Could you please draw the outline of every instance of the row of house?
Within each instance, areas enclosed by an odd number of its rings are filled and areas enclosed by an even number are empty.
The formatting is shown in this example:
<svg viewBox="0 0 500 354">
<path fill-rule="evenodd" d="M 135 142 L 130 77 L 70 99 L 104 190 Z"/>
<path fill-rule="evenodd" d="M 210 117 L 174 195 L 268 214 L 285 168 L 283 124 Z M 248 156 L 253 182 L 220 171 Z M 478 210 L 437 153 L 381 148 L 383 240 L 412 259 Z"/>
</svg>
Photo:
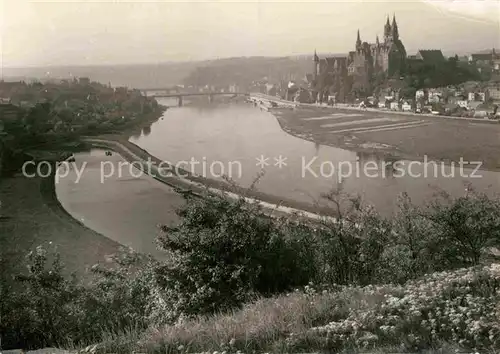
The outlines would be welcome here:
<svg viewBox="0 0 500 354">
<path fill-rule="evenodd" d="M 481 84 L 477 82 L 469 82 L 457 87 L 450 87 L 425 89 L 417 90 L 413 99 L 406 99 L 400 96 L 400 88 L 397 87 L 382 89 L 378 96 L 369 97 L 358 104 L 385 109 L 401 111 L 432 112 L 449 115 L 482 117 L 496 115 L 500 114 L 498 107 L 500 104 L 500 83 L 496 82 L 492 82 L 485 84 Z"/>
<path fill-rule="evenodd" d="M 475 102 L 467 106 L 461 106 L 453 102 L 443 103 L 432 103 L 422 104 L 413 100 L 396 99 L 389 96 L 387 100 L 379 102 L 372 98 L 367 98 L 367 103 L 380 109 L 387 109 L 395 111 L 426 113 L 432 113 L 437 114 L 470 117 L 479 117 L 483 118 L 496 116 L 496 117 L 500 116 L 500 110 L 498 110 L 498 105 L 480 102 Z"/>
<path fill-rule="evenodd" d="M 468 63 L 476 65 L 480 72 L 482 68 L 492 70 L 490 71 L 500 72 L 500 54 L 496 53 L 495 49 L 492 49 L 491 52 L 483 53 L 470 54 L 467 58 Z"/>
<path fill-rule="evenodd" d="M 254 82 L 250 88 L 250 91 L 262 93 L 271 96 L 275 96 L 279 98 L 295 102 L 305 103 L 309 103 L 313 102 L 312 94 L 309 86 L 306 80 L 289 80 L 287 81 L 283 80 L 278 83 L 270 83 L 265 80 L 261 82 Z"/>
<path fill-rule="evenodd" d="M 494 110 L 494 106 L 500 104 L 500 83 L 495 83 L 491 82 L 482 87 L 477 84 L 475 85 L 468 85 L 470 88 L 462 87 L 433 88 L 428 90 L 418 90 L 415 95 L 415 101 L 418 105 L 422 106 L 426 104 L 440 104 L 448 105 L 449 110 L 461 108 L 468 110 L 476 110 L 479 106 L 484 105 L 481 107 L 490 107 Z"/>
</svg>

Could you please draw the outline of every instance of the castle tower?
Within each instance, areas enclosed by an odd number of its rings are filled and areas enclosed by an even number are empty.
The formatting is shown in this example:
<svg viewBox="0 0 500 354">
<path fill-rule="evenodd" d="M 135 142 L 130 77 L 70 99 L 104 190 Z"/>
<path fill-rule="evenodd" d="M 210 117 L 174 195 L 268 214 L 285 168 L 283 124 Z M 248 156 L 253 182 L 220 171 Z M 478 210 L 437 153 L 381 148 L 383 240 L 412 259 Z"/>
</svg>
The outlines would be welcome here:
<svg viewBox="0 0 500 354">
<path fill-rule="evenodd" d="M 374 63 L 374 69 L 376 72 L 380 70 L 381 62 L 380 54 L 381 52 L 381 46 L 378 34 L 376 37 L 375 49 L 374 47 L 373 51 L 372 56 L 374 60 L 373 65 Z"/>
<path fill-rule="evenodd" d="M 357 34 L 356 47 L 356 51 L 361 51 L 362 47 L 362 41 L 361 43 L 360 32 L 358 28 Z"/>
<path fill-rule="evenodd" d="M 318 73 L 319 69 L 319 58 L 315 49 L 314 53 L 313 62 L 314 60 L 313 75 L 313 79 L 316 80 L 317 78 Z"/>
<path fill-rule="evenodd" d="M 392 37 L 394 41 L 397 41 L 399 39 L 399 35 L 398 28 L 395 16 L 395 14 L 393 15 L 392 30 Z"/>
<path fill-rule="evenodd" d="M 389 16 L 387 16 L 387 20 L 385 25 L 384 28 L 384 41 L 387 42 L 391 40 L 392 34 L 391 24 L 390 23 Z"/>
</svg>

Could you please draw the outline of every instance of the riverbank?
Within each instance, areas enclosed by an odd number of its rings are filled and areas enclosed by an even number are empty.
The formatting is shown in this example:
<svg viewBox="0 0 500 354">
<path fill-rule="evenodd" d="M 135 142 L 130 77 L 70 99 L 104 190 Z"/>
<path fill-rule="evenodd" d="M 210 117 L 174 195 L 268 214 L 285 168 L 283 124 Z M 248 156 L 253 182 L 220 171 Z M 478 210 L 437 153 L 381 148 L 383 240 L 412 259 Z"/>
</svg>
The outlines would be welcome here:
<svg viewBox="0 0 500 354">
<path fill-rule="evenodd" d="M 122 128 L 115 132 L 111 133 L 111 135 L 119 135 L 130 136 L 136 134 L 140 134 L 143 128 L 151 126 L 155 122 L 160 119 L 165 111 L 169 109 L 169 107 L 161 105 L 158 105 L 158 108 L 154 111 L 148 114 L 143 115 L 142 117 L 132 121 L 126 126 Z M 103 134 L 97 134 L 94 136 L 99 136 Z"/>
<path fill-rule="evenodd" d="M 54 177 L 55 170 L 46 178 L 38 177 L 28 178 L 19 173 L 14 173 L 8 177 L 0 177 L 0 244 L 2 268 L 2 276 L 9 280 L 13 274 L 26 271 L 18 266 L 26 254 L 40 245 L 57 247 L 63 262 L 66 266 L 66 274 L 75 273 L 84 279 L 87 272 L 87 268 L 95 264 L 105 262 L 107 256 L 118 252 L 123 246 L 109 238 L 89 228 L 71 215 L 66 210 L 60 203 L 56 195 Z M 121 130 L 120 134 L 129 135 L 140 130 L 158 120 L 167 108 L 161 106 L 155 111 L 142 117 Z"/>
<path fill-rule="evenodd" d="M 27 253 L 40 245 L 47 247 L 57 247 L 62 260 L 66 267 L 65 274 L 74 273 L 85 278 L 86 268 L 98 263 L 104 263 L 107 255 L 118 252 L 121 245 L 102 235 L 90 229 L 72 217 L 60 204 L 55 193 L 54 176 L 28 178 L 19 174 L 11 177 L 0 179 L 0 199 L 2 203 L 1 213 L 3 218 L 0 222 L 0 239 L 3 264 L 2 269 L 3 275 L 9 278 L 14 274 L 26 270 L 20 267 L 23 263 L 21 262 Z"/>
<path fill-rule="evenodd" d="M 189 191 L 194 194 L 200 196 L 207 190 L 214 192 L 225 192 L 234 197 L 242 196 L 249 201 L 258 201 L 263 207 L 267 214 L 276 215 L 287 215 L 299 213 L 308 218 L 316 219 L 322 216 L 330 217 L 334 217 L 333 211 L 329 206 L 316 204 L 310 204 L 267 194 L 254 189 L 243 188 L 229 183 L 193 175 L 188 171 L 179 168 L 175 171 L 179 175 L 165 176 L 154 168 L 151 168 L 153 178 L 160 182 L 168 185 L 182 191 Z M 139 162 L 144 164 L 148 161 L 152 161 L 152 166 L 166 166 L 164 161 L 161 160 L 128 140 L 125 136 L 119 135 L 109 135 L 107 136 L 102 136 L 98 139 L 91 137 L 87 138 L 86 142 L 92 144 L 94 147 L 110 149 L 118 153 L 127 161 L 132 164 Z"/>
<path fill-rule="evenodd" d="M 474 120 L 456 119 L 448 119 L 440 117 L 427 117 L 404 115 L 393 112 L 353 110 L 340 108 L 317 107 L 279 108 L 272 108 L 268 110 L 276 118 L 283 131 L 296 137 L 319 144 L 357 152 L 361 155 L 373 155 L 388 161 L 406 160 L 413 161 L 438 161 L 447 165 L 456 164 L 462 160 L 471 162 L 470 168 L 474 169 L 480 161 L 482 170 L 499 172 L 500 168 L 500 159 L 498 155 L 500 131 L 500 124 L 478 123 Z"/>
<path fill-rule="evenodd" d="M 321 104 L 317 103 L 299 103 L 291 101 L 287 101 L 280 98 L 275 97 L 259 93 L 253 93 L 249 96 L 254 96 L 254 99 L 268 102 L 270 101 L 279 103 L 279 106 L 292 107 L 318 108 L 329 109 L 346 110 L 362 112 L 369 112 L 382 113 L 420 117 L 430 117 L 434 119 L 449 119 L 461 121 L 469 121 L 487 124 L 500 124 L 500 119 L 477 118 L 471 117 L 458 117 L 439 114 L 417 113 L 409 111 L 403 111 L 375 108 L 361 108 L 352 104 L 338 103 L 333 106 L 325 103 Z"/>
</svg>

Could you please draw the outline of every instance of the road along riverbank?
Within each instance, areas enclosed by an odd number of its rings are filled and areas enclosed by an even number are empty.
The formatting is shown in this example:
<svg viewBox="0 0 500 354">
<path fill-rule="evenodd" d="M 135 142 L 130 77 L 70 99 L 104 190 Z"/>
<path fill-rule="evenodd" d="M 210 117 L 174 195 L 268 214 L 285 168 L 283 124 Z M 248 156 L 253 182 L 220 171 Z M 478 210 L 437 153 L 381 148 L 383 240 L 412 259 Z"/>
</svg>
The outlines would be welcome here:
<svg viewBox="0 0 500 354">
<path fill-rule="evenodd" d="M 263 193 L 256 190 L 240 187 L 223 181 L 219 181 L 194 175 L 188 171 L 180 169 L 170 169 L 171 175 L 165 176 L 164 171 L 159 171 L 157 165 L 165 166 L 165 162 L 150 154 L 145 150 L 130 142 L 123 137 L 119 136 L 108 137 L 103 138 L 85 138 L 86 142 L 97 148 L 103 148 L 112 150 L 119 154 L 127 161 L 159 181 L 175 188 L 181 192 L 188 192 L 196 196 L 201 197 L 205 191 L 216 193 L 224 193 L 228 196 L 234 198 L 244 197 L 247 202 L 252 203 L 256 202 L 260 204 L 267 215 L 282 216 L 295 214 L 299 217 L 305 217 L 309 219 L 319 219 L 323 217 L 334 218 L 333 210 L 327 206 L 323 206 L 305 203 L 279 197 Z M 147 160 L 152 162 L 151 168 L 146 168 Z"/>
<path fill-rule="evenodd" d="M 473 118 L 465 117 L 458 117 L 441 115 L 400 111 L 386 109 L 368 108 L 362 108 L 346 104 L 339 103 L 332 106 L 327 104 L 309 103 L 299 103 L 285 100 L 275 97 L 259 93 L 250 93 L 250 100 L 270 102 L 275 102 L 279 104 L 279 106 L 290 107 L 311 107 L 333 109 L 354 111 L 363 112 L 368 112 L 383 113 L 421 117 L 429 117 L 435 119 L 449 119 L 461 121 L 468 121 L 489 124 L 500 124 L 500 119 Z"/>
</svg>

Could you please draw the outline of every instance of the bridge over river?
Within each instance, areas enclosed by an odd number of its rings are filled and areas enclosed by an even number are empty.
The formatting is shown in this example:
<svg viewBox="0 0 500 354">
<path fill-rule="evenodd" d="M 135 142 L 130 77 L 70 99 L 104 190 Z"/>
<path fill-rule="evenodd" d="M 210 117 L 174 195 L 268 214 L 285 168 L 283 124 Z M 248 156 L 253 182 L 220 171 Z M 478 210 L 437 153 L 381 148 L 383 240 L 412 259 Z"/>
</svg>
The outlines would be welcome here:
<svg viewBox="0 0 500 354">
<path fill-rule="evenodd" d="M 178 106 L 183 106 L 183 97 L 204 96 L 208 97 L 209 102 L 211 103 L 215 96 L 227 96 L 231 97 L 242 96 L 249 96 L 249 93 L 243 92 L 226 92 L 218 91 L 196 92 L 178 92 L 177 90 L 173 90 L 169 88 L 153 88 L 149 89 L 140 90 L 145 96 L 159 98 L 178 98 Z"/>
</svg>

